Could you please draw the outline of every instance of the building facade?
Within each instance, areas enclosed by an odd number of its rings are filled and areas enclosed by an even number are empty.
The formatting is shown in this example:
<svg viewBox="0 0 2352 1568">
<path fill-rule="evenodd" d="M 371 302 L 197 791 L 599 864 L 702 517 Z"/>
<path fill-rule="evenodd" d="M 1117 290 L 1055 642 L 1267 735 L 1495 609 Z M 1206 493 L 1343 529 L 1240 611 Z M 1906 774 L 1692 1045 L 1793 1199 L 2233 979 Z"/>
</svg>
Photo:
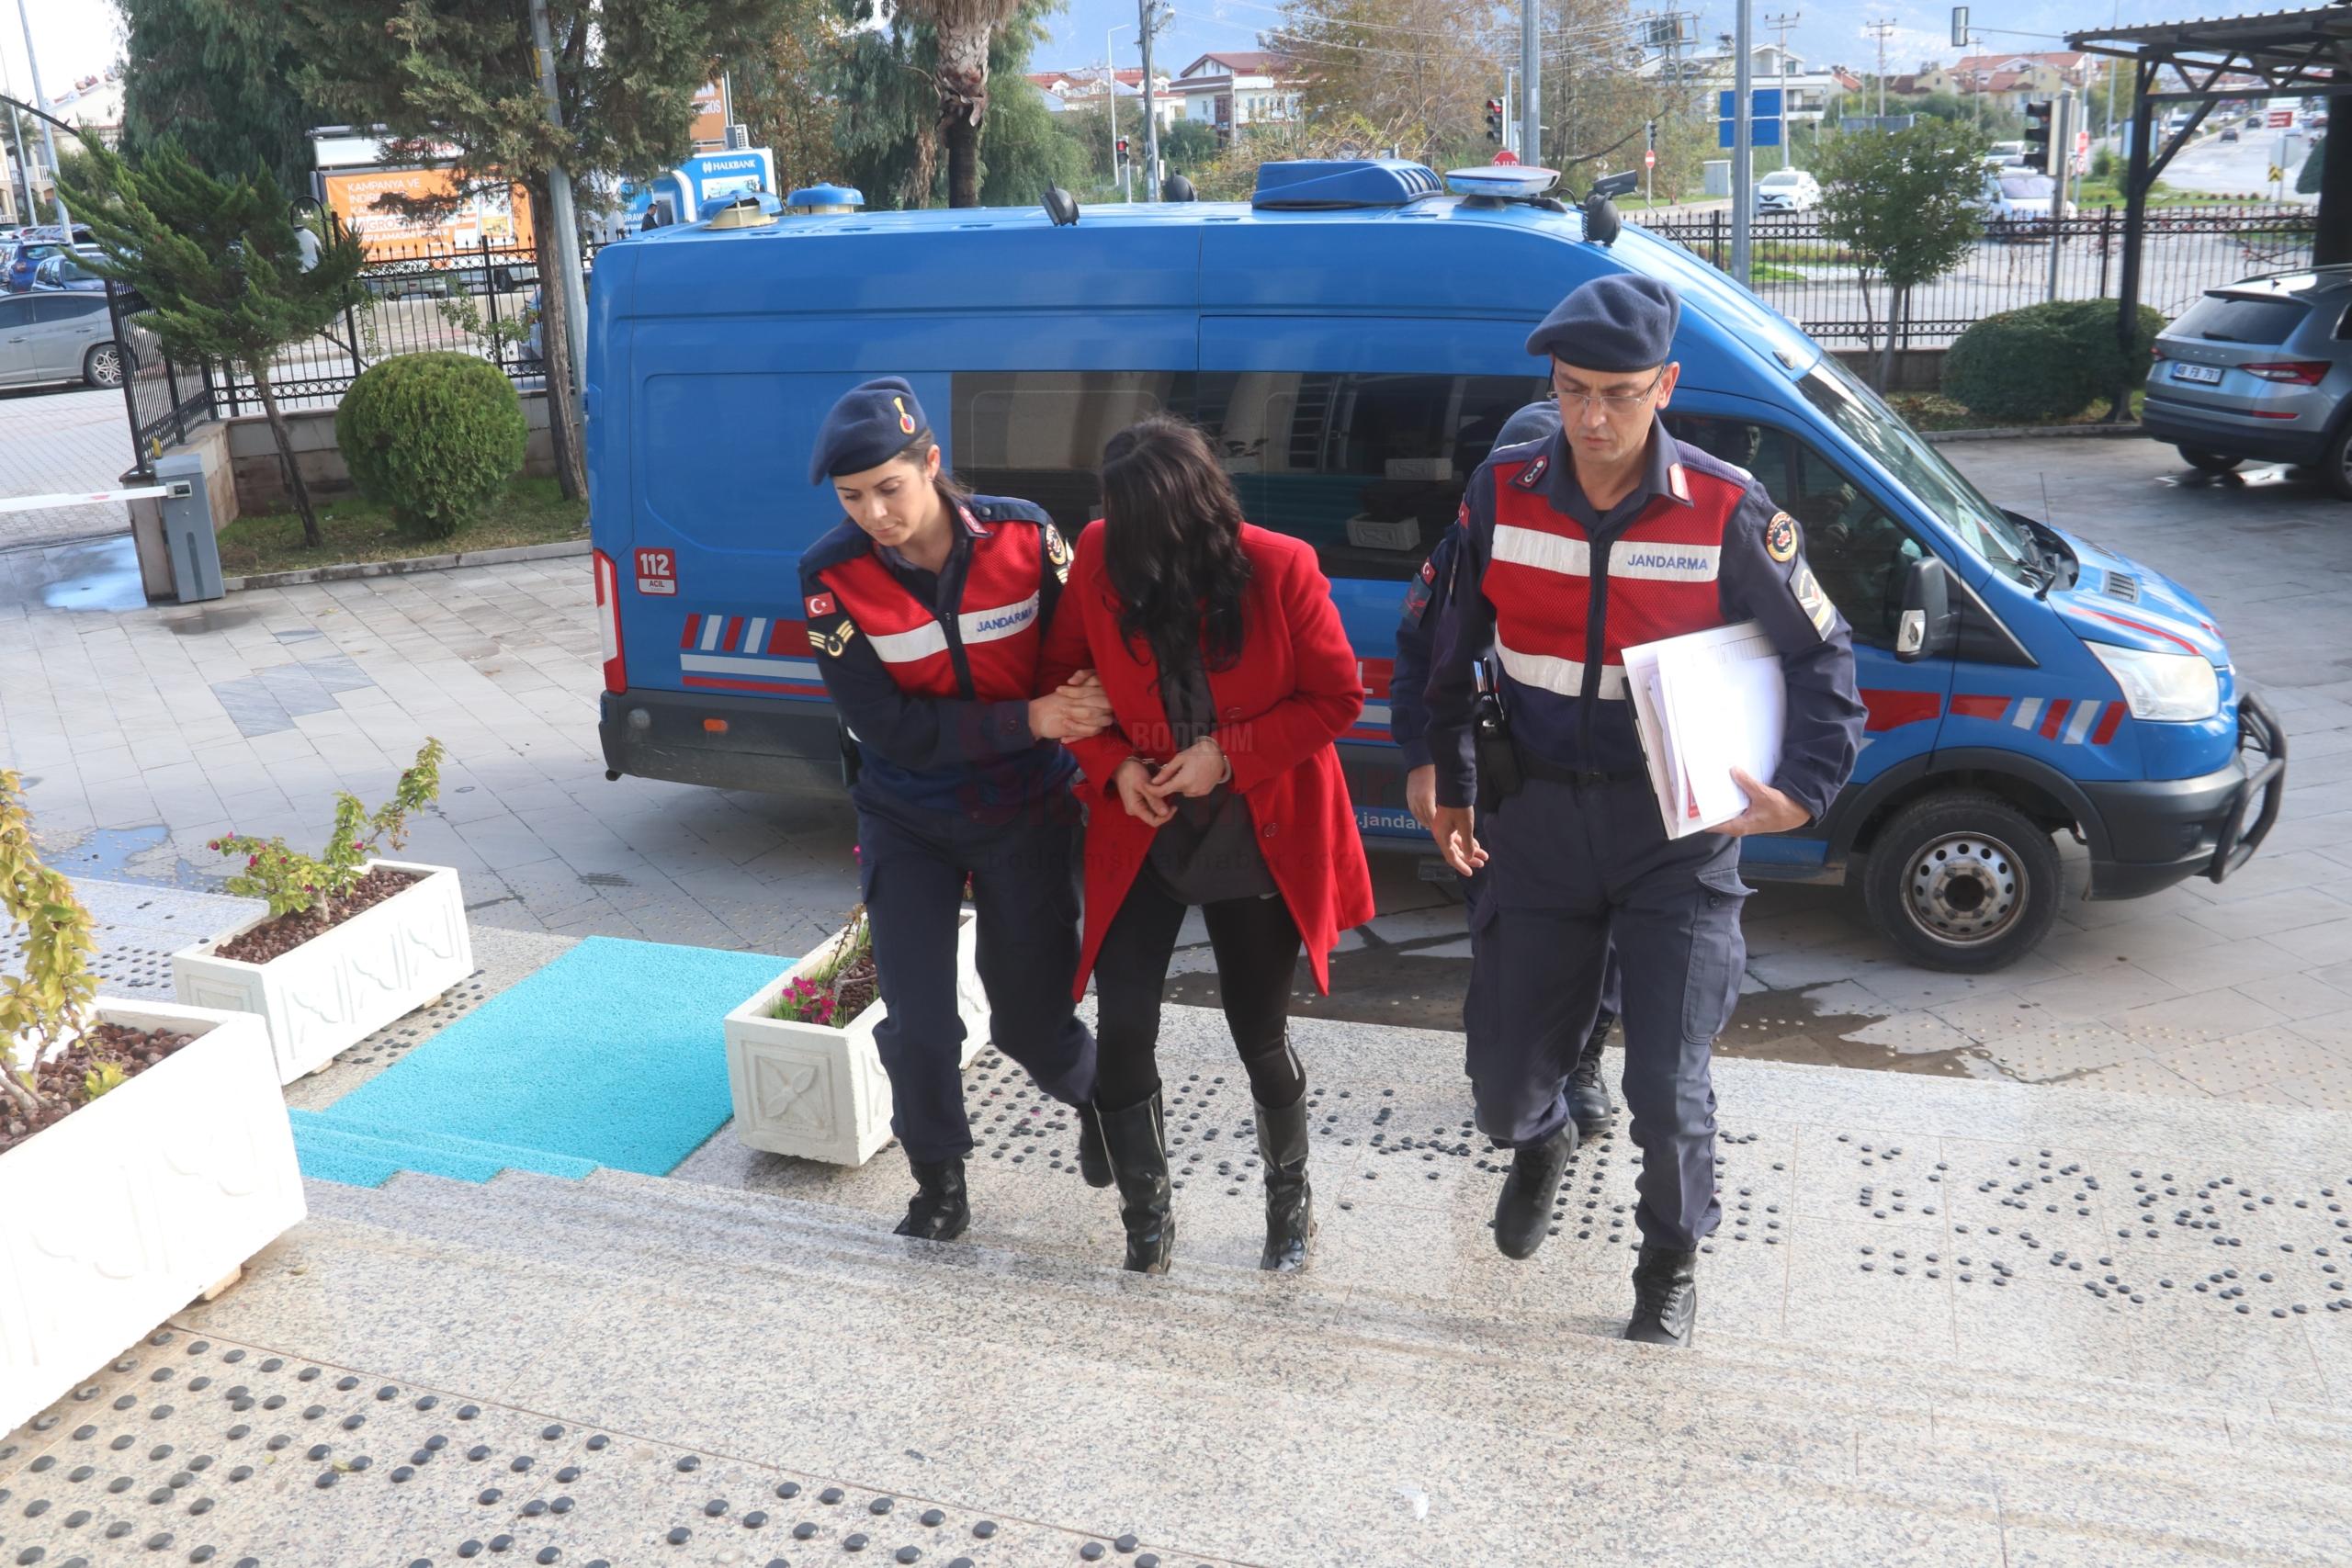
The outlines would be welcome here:
<svg viewBox="0 0 2352 1568">
<path fill-rule="evenodd" d="M 1170 88 L 1182 104 L 1182 118 L 1212 127 L 1223 141 L 1253 124 L 1296 124 L 1301 118 L 1300 98 L 1294 62 L 1287 56 L 1269 51 L 1227 51 L 1204 54 L 1179 73 Z"/>
</svg>

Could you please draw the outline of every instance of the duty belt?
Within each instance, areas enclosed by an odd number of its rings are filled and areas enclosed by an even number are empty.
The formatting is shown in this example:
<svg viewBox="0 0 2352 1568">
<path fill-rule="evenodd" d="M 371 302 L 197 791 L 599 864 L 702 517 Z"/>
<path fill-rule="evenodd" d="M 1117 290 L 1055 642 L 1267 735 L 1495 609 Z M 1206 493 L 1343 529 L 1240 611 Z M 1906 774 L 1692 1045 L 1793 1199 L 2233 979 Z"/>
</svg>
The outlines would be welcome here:
<svg viewBox="0 0 2352 1568">
<path fill-rule="evenodd" d="M 1521 747 L 1517 757 L 1523 776 L 1572 786 L 1586 787 L 1645 780 L 1648 776 L 1645 769 L 1600 770 L 1570 768 L 1554 762 Z"/>
</svg>

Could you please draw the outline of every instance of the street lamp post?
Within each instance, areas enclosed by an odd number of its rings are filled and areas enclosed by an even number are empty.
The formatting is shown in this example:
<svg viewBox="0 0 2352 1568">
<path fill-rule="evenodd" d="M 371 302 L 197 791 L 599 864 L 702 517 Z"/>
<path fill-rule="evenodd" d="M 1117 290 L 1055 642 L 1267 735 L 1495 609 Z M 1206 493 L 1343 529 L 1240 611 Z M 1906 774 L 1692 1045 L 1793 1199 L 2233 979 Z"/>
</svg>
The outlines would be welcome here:
<svg viewBox="0 0 2352 1568">
<path fill-rule="evenodd" d="M 59 165 L 53 135 L 46 118 L 50 113 L 50 105 L 42 86 L 32 35 L 23 0 L 17 0 L 20 25 L 23 30 L 35 104 L 44 118 L 41 129 L 43 142 L 52 178 L 52 197 L 60 226 L 65 229 L 69 242 L 71 237 L 70 217 L 62 192 L 55 180 Z M 27 183 L 28 189 L 30 183 L 28 174 Z"/>
<path fill-rule="evenodd" d="M 1118 155 L 1116 76 L 1112 40 L 1115 32 L 1137 27 L 1133 23 L 1120 23 L 1106 28 L 1105 68 L 1105 85 L 1110 128 L 1109 131 L 1112 172 L 1114 179 L 1120 183 L 1125 199 L 1132 201 L 1132 191 Z"/>
</svg>

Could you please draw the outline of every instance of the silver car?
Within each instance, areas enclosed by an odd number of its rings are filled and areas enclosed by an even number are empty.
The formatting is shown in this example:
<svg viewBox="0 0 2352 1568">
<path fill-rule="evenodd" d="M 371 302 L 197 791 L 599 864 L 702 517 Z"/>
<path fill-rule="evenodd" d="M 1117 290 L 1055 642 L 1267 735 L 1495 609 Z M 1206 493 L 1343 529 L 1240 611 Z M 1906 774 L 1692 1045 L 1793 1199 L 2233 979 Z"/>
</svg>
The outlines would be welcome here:
<svg viewBox="0 0 2352 1568">
<path fill-rule="evenodd" d="M 114 337 L 105 296 L 87 292 L 45 291 L 0 295 L 0 387 L 76 380 L 99 388 L 120 386 L 124 357 Z"/>
<path fill-rule="evenodd" d="M 2352 308 L 2352 265 L 2339 265 L 2257 277 L 2208 292 L 2156 337 L 2142 420 L 2148 434 L 2177 446 L 2189 464 L 2210 472 L 2227 472 L 2247 459 L 2308 465 L 2342 499 L 2352 500 L 2352 346 L 2346 308 Z"/>
</svg>

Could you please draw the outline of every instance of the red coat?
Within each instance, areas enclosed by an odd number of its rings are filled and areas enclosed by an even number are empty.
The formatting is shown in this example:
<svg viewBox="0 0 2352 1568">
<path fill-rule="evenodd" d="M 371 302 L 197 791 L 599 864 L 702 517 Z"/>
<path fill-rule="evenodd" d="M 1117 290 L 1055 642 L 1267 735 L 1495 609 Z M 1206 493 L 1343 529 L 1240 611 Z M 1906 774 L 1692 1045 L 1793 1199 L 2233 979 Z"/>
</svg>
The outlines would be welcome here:
<svg viewBox="0 0 2352 1568">
<path fill-rule="evenodd" d="M 1311 547 L 1288 536 L 1244 524 L 1239 542 L 1254 570 L 1244 599 L 1244 649 L 1231 668 L 1206 671 L 1219 722 L 1214 736 L 1232 763 L 1232 782 L 1258 829 L 1261 852 L 1302 936 L 1318 988 L 1329 994 L 1329 955 L 1342 931 L 1369 921 L 1374 911 L 1368 868 L 1333 741 L 1354 723 L 1365 700 L 1360 669 Z M 1112 782 L 1119 763 L 1139 752 L 1166 761 L 1169 727 L 1156 660 L 1122 641 L 1117 626 L 1119 605 L 1104 570 L 1101 521 L 1089 524 L 1077 542 L 1071 573 L 1049 630 L 1039 672 L 1040 691 L 1051 691 L 1078 668 L 1095 669 L 1114 711 L 1114 728 L 1070 746 L 1087 780 L 1080 792 L 1090 809 L 1085 848 L 1085 942 L 1074 989 L 1081 995 L 1104 935 L 1147 858 L 1155 829 L 1126 813 Z M 1129 737 L 1160 738 L 1155 749 Z"/>
</svg>

